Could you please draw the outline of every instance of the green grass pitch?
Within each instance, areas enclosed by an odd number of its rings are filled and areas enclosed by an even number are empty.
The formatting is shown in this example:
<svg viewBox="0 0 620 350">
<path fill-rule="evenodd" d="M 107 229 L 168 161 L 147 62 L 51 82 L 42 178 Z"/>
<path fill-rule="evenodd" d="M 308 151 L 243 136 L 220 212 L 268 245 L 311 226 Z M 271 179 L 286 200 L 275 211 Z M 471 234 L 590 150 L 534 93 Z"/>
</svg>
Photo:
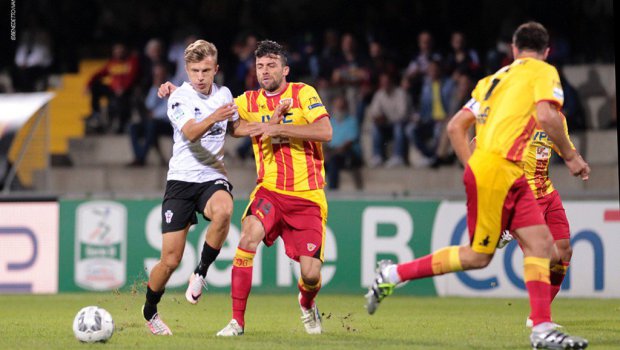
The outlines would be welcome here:
<svg viewBox="0 0 620 350">
<path fill-rule="evenodd" d="M 0 349 L 242 349 L 246 350 L 275 349 L 445 349 L 529 349 L 528 332 L 524 325 L 529 308 L 526 299 L 429 298 L 393 295 L 384 301 L 374 316 L 366 315 L 363 295 L 346 295 L 320 294 L 317 300 L 323 319 L 324 334 L 311 336 L 304 333 L 295 293 L 271 295 L 250 295 L 246 317 L 246 334 L 240 338 L 224 339 L 215 337 L 215 333 L 225 326 L 231 317 L 229 296 L 225 294 L 206 294 L 198 305 L 189 305 L 181 293 L 165 293 L 159 308 L 160 314 L 175 334 L 171 337 L 156 337 L 149 334 L 140 313 L 144 293 L 81 293 L 44 296 L 22 295 L 0 295 Z M 560 298 L 553 304 L 554 320 L 563 325 L 567 331 L 587 338 L 590 342 L 590 349 L 620 349 L 620 299 L 566 299 Z M 72 320 L 79 309 L 90 304 L 106 308 L 112 315 L 117 326 L 113 337 L 106 344 L 81 344 L 73 337 Z"/>
</svg>

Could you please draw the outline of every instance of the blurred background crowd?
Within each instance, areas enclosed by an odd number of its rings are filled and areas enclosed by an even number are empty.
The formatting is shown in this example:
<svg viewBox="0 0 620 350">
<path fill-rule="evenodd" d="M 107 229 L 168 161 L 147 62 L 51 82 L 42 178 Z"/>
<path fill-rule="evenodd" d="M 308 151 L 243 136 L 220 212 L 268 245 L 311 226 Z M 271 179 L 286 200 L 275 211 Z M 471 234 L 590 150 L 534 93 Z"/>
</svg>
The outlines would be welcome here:
<svg viewBox="0 0 620 350">
<path fill-rule="evenodd" d="M 206 1 L 194 0 L 134 2 L 117 0 L 59 1 L 18 1 L 18 39 L 0 54 L 3 71 L 10 76 L 10 81 L 0 82 L 0 92 L 26 92 L 47 90 L 54 82 L 53 75 L 77 71 L 80 60 L 94 58 L 107 60 L 84 87 L 84 98 L 90 99 L 91 112 L 85 119 L 87 134 L 127 134 L 133 146 L 134 159 L 129 166 L 144 166 L 149 148 L 158 149 L 157 137 L 171 134 L 164 101 L 156 97 L 157 86 L 167 80 L 180 84 L 185 78 L 183 51 L 187 44 L 201 37 L 218 46 L 220 71 L 215 81 L 228 87 L 236 97 L 245 90 L 258 88 L 253 53 L 259 40 L 269 38 L 284 44 L 289 49 L 290 81 L 299 81 L 315 86 L 330 112 L 334 131 L 333 140 L 325 146 L 330 187 L 338 188 L 340 169 L 352 169 L 356 188 L 361 189 L 364 183 L 357 169 L 364 166 L 390 168 L 412 166 L 410 152 L 416 152 L 416 166 L 436 168 L 456 162 L 444 129 L 449 119 L 468 99 L 476 81 L 512 61 L 510 45 L 512 31 L 524 20 L 534 19 L 543 23 L 551 34 L 551 52 L 549 60 L 560 72 L 566 99 L 564 110 L 571 131 L 585 130 L 588 126 L 577 90 L 562 74 L 564 65 L 615 63 L 612 1 L 536 1 L 502 2 L 486 0 L 458 1 L 370 1 L 350 2 L 327 0 L 301 1 Z M 237 145 L 233 156 L 241 160 L 252 158 L 251 144 L 248 140 Z M 600 128 L 616 128 L 615 95 L 613 112 Z M 363 134 L 371 141 L 366 148 L 359 145 Z M 160 149 L 158 153 L 163 165 L 167 161 Z"/>
</svg>

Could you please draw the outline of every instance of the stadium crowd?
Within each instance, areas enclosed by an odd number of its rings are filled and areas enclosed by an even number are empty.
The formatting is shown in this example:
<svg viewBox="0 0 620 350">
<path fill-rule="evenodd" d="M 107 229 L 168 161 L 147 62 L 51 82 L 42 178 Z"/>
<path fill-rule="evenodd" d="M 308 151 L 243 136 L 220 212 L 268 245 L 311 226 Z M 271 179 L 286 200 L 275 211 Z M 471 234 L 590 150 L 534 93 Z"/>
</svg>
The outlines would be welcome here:
<svg viewBox="0 0 620 350">
<path fill-rule="evenodd" d="M 158 150 L 158 136 L 172 134 L 167 118 L 165 102 L 156 98 L 157 86 L 167 80 L 179 85 L 185 77 L 183 51 L 187 44 L 199 38 L 214 41 L 220 52 L 220 71 L 215 81 L 228 87 L 235 96 L 258 86 L 254 69 L 254 51 L 259 40 L 274 37 L 286 45 L 290 53 L 291 81 L 301 81 L 316 87 L 332 116 L 334 140 L 326 145 L 326 162 L 330 186 L 338 187 L 338 174 L 343 167 L 355 170 L 364 165 L 370 167 L 394 167 L 409 166 L 409 150 L 420 153 L 420 166 L 438 167 L 455 161 L 445 130 L 448 121 L 466 102 L 476 81 L 512 61 L 509 34 L 517 20 L 509 18 L 504 21 L 492 47 L 469 45 L 472 28 L 448 30 L 444 28 L 437 34 L 437 24 L 419 28 L 402 46 L 389 35 L 389 28 L 378 30 L 376 25 L 360 30 L 343 30 L 337 25 L 292 33 L 287 37 L 272 28 L 256 26 L 256 19 L 250 21 L 252 5 L 242 3 L 238 21 L 247 20 L 249 29 L 233 31 L 227 36 L 217 30 L 196 22 L 196 15 L 188 12 L 189 7 L 181 8 L 170 19 L 163 9 L 144 8 L 137 18 L 137 24 L 123 22 L 132 5 L 112 1 L 96 13 L 82 12 L 85 18 L 72 20 L 85 22 L 89 18 L 95 18 L 88 31 L 98 45 L 84 45 L 93 51 L 80 56 L 107 56 L 106 65 L 90 79 L 84 98 L 92 98 L 92 112 L 86 120 L 88 133 L 127 133 L 132 142 L 135 158 L 130 166 L 143 166 L 150 147 Z M 66 53 L 56 58 L 58 44 L 51 39 L 57 37 L 50 23 L 32 14 L 25 23 L 18 38 L 10 71 L 13 91 L 33 91 L 46 89 L 54 66 L 71 65 Z M 564 110 L 570 130 L 583 130 L 586 126 L 583 107 L 571 83 L 562 77 L 566 99 Z M 552 31 L 551 55 L 548 61 L 560 68 L 571 61 L 573 56 L 569 39 L 558 32 Z M 371 155 L 363 155 L 360 139 L 363 132 L 370 132 L 372 141 Z M 235 155 L 242 159 L 252 157 L 251 144 L 248 139 L 237 148 Z M 388 26 L 386 19 L 402 5 L 381 5 L 381 24 Z M 201 7 L 198 11 L 228 11 L 212 4 Z M 211 25 L 229 29 L 221 18 Z M 103 97 L 109 102 L 105 111 L 99 103 Z M 355 186 L 362 187 L 360 178 Z M 135 29 L 136 36 L 128 36 Z M 615 120 L 607 126 L 615 127 Z M 235 40 L 223 40 L 232 36 Z"/>
</svg>

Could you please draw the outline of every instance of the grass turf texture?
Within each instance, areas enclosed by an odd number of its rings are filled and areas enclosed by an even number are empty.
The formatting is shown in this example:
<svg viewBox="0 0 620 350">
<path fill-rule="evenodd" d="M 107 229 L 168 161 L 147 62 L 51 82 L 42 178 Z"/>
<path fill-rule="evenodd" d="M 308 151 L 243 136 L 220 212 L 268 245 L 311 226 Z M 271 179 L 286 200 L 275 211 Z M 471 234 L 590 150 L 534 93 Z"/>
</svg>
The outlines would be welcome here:
<svg viewBox="0 0 620 350">
<path fill-rule="evenodd" d="M 149 335 L 140 312 L 144 297 L 142 292 L 127 293 L 81 293 L 44 296 L 22 295 L 0 295 L 0 349 L 265 349 L 293 349 L 297 348 L 340 349 L 529 349 L 528 332 L 524 325 L 529 308 L 526 299 L 429 298 L 401 296 L 392 296 L 384 301 L 375 315 L 368 316 L 363 306 L 365 299 L 361 296 L 320 294 L 317 301 L 323 317 L 324 334 L 317 336 L 306 335 L 300 319 L 296 293 L 272 295 L 251 295 L 246 316 L 246 334 L 238 338 L 216 338 L 215 333 L 225 326 L 231 317 L 229 296 L 224 294 L 205 294 L 198 305 L 189 305 L 181 293 L 165 293 L 158 311 L 175 334 L 171 337 L 158 337 Z M 567 331 L 587 338 L 590 342 L 590 349 L 620 349 L 620 299 L 565 299 L 559 298 L 553 308 L 555 321 L 565 326 Z M 109 310 L 117 326 L 114 335 L 106 344 L 81 344 L 73 337 L 72 322 L 78 310 L 87 305 L 97 305 Z"/>
</svg>

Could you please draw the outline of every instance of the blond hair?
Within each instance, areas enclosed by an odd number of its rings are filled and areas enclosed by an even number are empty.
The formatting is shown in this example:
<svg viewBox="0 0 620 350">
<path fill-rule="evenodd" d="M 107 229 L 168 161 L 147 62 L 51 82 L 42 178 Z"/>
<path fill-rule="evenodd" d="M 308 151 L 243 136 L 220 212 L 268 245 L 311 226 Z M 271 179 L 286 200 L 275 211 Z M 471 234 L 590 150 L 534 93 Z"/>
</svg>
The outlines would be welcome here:
<svg viewBox="0 0 620 350">
<path fill-rule="evenodd" d="M 204 40 L 200 39 L 192 43 L 185 49 L 184 54 L 184 59 L 186 63 L 194 63 L 199 62 L 203 60 L 209 56 L 213 57 L 217 63 L 217 49 L 214 44 Z"/>
</svg>

